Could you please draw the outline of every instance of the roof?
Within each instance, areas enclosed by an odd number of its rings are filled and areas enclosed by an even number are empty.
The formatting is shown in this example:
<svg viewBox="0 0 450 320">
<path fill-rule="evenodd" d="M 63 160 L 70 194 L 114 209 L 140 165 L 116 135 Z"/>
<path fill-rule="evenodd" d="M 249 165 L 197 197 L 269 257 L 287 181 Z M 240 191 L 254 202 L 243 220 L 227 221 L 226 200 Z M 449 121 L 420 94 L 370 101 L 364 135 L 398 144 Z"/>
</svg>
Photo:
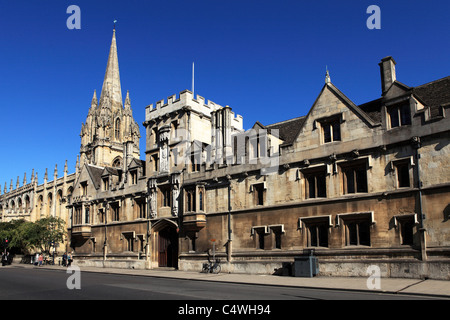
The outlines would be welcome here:
<svg viewBox="0 0 450 320">
<path fill-rule="evenodd" d="M 292 144 L 301 129 L 302 125 L 306 118 L 306 116 L 304 116 L 280 122 L 265 126 L 268 129 L 274 130 L 279 130 L 279 138 L 284 140 L 284 144 Z"/>
<path fill-rule="evenodd" d="M 86 164 L 86 167 L 89 174 L 94 184 L 96 189 L 98 189 L 100 186 L 102 173 L 104 168 L 102 167 L 95 166 L 90 164 Z"/>
<path fill-rule="evenodd" d="M 429 107 L 430 107 L 431 117 L 432 118 L 439 115 L 439 107 L 450 103 L 450 76 L 444 78 L 413 88 L 413 94 L 415 95 Z"/>
<path fill-rule="evenodd" d="M 450 104 L 450 76 L 412 88 L 410 89 L 413 94 L 430 109 L 431 119 L 439 115 L 441 106 Z M 284 141 L 284 145 L 292 144 L 299 132 L 307 116 L 303 116 L 265 126 L 265 128 L 270 129 L 279 129 L 279 137 Z M 384 102 L 382 97 L 360 105 L 355 108 L 356 111 L 362 111 L 363 114 L 374 123 L 381 123 L 382 119 L 381 109 Z M 340 93 L 337 89 L 333 86 L 334 89 Z"/>
<path fill-rule="evenodd" d="M 359 108 L 370 117 L 373 121 L 377 123 L 381 123 L 381 109 L 383 101 L 382 97 L 381 99 L 374 100 L 361 105 L 359 105 Z"/>
</svg>

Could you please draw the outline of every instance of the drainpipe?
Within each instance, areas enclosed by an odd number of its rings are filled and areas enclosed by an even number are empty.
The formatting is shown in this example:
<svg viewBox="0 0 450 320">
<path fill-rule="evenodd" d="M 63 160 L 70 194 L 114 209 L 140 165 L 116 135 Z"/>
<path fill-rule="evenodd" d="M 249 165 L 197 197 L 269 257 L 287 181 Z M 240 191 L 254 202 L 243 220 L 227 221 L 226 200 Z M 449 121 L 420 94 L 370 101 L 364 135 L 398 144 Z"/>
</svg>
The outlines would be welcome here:
<svg viewBox="0 0 450 320">
<path fill-rule="evenodd" d="M 105 224 L 104 225 L 104 239 L 103 254 L 103 258 L 104 262 L 106 261 L 107 257 L 107 214 L 107 204 L 105 200 L 104 205 L 104 212 L 103 210 Z"/>
<path fill-rule="evenodd" d="M 151 236 L 150 232 L 151 228 L 150 223 L 150 208 L 151 210 L 150 204 L 151 206 L 149 199 L 150 191 L 148 191 L 145 196 L 146 196 L 146 205 L 147 209 L 146 216 L 147 223 L 146 221 L 147 226 L 146 239 L 146 251 L 145 249 L 146 258 L 145 256 L 146 262 L 146 268 L 151 270 L 150 265 L 150 246 Z"/>
<path fill-rule="evenodd" d="M 232 179 L 228 180 L 228 238 L 227 249 L 228 247 L 227 254 L 227 261 L 230 262 L 231 262 L 232 256 L 232 238 L 231 219 L 231 209 L 232 211 L 231 204 L 231 180 Z"/>
<path fill-rule="evenodd" d="M 419 219 L 419 232 L 420 238 L 421 258 L 422 262 L 427 260 L 426 245 L 426 229 L 424 226 L 425 213 L 423 212 L 422 189 L 422 182 L 420 176 L 420 166 L 419 161 L 420 157 L 419 148 L 421 148 L 421 142 L 420 137 L 416 137 L 418 136 L 412 138 L 411 142 L 413 147 L 415 150 L 415 156 L 417 176 L 419 209 L 418 211 Z"/>
</svg>

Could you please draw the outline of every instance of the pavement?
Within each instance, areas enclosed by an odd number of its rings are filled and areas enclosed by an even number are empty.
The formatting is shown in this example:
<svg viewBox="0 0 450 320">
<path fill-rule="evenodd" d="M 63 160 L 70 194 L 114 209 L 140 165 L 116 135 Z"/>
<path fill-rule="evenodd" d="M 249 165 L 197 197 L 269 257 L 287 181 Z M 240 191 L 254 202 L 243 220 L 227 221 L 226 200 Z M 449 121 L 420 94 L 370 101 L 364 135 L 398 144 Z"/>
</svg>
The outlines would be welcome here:
<svg viewBox="0 0 450 320">
<path fill-rule="evenodd" d="M 446 280 L 442 280 L 395 278 L 380 278 L 378 283 L 369 278 L 357 277 L 339 277 L 317 276 L 313 278 L 305 278 L 285 276 L 269 275 L 239 274 L 222 273 L 218 274 L 210 274 L 188 271 L 182 271 L 164 268 L 148 270 L 90 267 L 83 266 L 78 268 L 80 268 L 81 272 L 93 272 L 139 276 L 179 279 L 203 281 L 211 281 L 247 284 L 252 284 L 274 286 L 284 286 L 304 288 L 339 290 L 346 290 L 368 292 L 366 291 L 413 295 L 425 295 L 450 299 L 450 281 Z M 28 264 L 14 264 L 10 267 L 37 268 L 64 270 L 66 267 L 58 266 L 46 266 L 38 267 Z"/>
</svg>

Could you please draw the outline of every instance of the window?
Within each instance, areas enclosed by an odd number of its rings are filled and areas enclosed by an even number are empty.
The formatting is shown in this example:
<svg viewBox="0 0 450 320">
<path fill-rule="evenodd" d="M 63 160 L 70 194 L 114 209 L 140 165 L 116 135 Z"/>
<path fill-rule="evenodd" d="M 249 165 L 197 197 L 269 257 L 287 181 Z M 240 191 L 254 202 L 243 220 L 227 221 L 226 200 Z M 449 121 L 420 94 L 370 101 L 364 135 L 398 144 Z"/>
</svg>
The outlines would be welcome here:
<svg viewBox="0 0 450 320">
<path fill-rule="evenodd" d="M 144 235 L 137 235 L 136 239 L 139 243 L 139 249 L 138 247 L 139 252 L 145 252 L 145 242 Z"/>
<path fill-rule="evenodd" d="M 263 229 L 259 229 L 258 231 L 257 229 L 258 247 L 256 248 L 263 250 L 265 246 L 264 242 L 264 238 L 265 234 Z"/>
<path fill-rule="evenodd" d="M 272 232 L 273 236 L 272 237 L 273 249 L 281 249 L 282 245 L 282 236 L 284 233 L 284 225 L 271 225 L 269 227 Z"/>
<path fill-rule="evenodd" d="M 370 246 L 370 221 L 366 220 L 351 220 L 346 222 L 346 246 Z"/>
<path fill-rule="evenodd" d="M 178 121 L 175 121 L 171 122 L 171 128 L 172 134 L 172 138 L 175 139 L 178 137 Z"/>
<path fill-rule="evenodd" d="M 75 207 L 75 213 L 73 219 L 73 224 L 75 225 L 82 224 L 82 208 L 80 205 L 79 207 Z"/>
<path fill-rule="evenodd" d="M 152 158 L 153 165 L 153 169 L 156 173 L 158 170 L 158 154 L 155 154 L 151 156 Z"/>
<path fill-rule="evenodd" d="M 204 211 L 204 205 L 203 192 L 201 189 L 199 192 L 199 209 L 200 211 Z"/>
<path fill-rule="evenodd" d="M 137 183 L 137 170 L 132 170 L 131 172 L 130 170 L 130 175 L 131 181 L 130 181 L 132 185 L 138 184 Z"/>
<path fill-rule="evenodd" d="M 136 216 L 141 219 L 146 218 L 146 212 L 145 208 L 146 208 L 145 198 L 136 198 L 135 201 L 135 206 L 137 211 L 137 215 Z"/>
<path fill-rule="evenodd" d="M 113 214 L 112 219 L 114 221 L 119 221 L 120 219 L 120 213 L 119 215 L 120 208 L 118 203 L 113 203 L 112 205 L 111 203 L 112 216 Z"/>
<path fill-rule="evenodd" d="M 134 237 L 134 233 L 132 232 L 127 232 L 122 234 L 126 242 L 126 251 L 134 252 L 134 242 L 135 241 Z"/>
<path fill-rule="evenodd" d="M 355 165 L 345 166 L 342 168 L 343 176 L 343 180 L 344 194 L 359 193 L 367 193 L 368 191 L 367 176 L 367 172 L 366 163 L 360 163 Z"/>
<path fill-rule="evenodd" d="M 401 241 L 402 245 L 413 245 L 413 237 L 414 233 L 413 229 L 414 227 L 414 223 L 412 219 L 408 219 L 401 222 L 400 227 L 401 225 Z"/>
<path fill-rule="evenodd" d="M 252 230 L 252 234 L 254 237 L 256 249 L 259 249 L 264 250 L 265 248 L 265 235 L 269 233 L 266 231 L 268 231 L 266 226 L 261 226 L 257 227 L 253 227 Z"/>
<path fill-rule="evenodd" d="M 90 211 L 89 207 L 86 207 L 85 210 L 85 224 L 90 224 Z"/>
<path fill-rule="evenodd" d="M 196 209 L 195 190 L 187 190 L 186 193 L 186 210 L 187 212 L 191 212 L 196 211 Z"/>
<path fill-rule="evenodd" d="M 118 117 L 115 122 L 115 137 L 117 140 L 120 139 L 120 120 Z"/>
<path fill-rule="evenodd" d="M 164 207 L 171 207 L 171 190 L 170 186 L 161 186 L 160 189 L 162 196 L 162 201 L 161 206 Z"/>
<path fill-rule="evenodd" d="M 406 187 L 410 187 L 410 186 L 409 165 L 407 161 L 402 161 L 395 164 L 396 171 L 397 177 L 397 184 L 399 188 Z"/>
<path fill-rule="evenodd" d="M 306 186 L 305 194 L 306 198 L 317 198 L 321 197 L 323 198 L 327 197 L 326 182 L 326 169 L 321 169 L 313 171 L 308 171 L 304 174 L 305 176 L 305 188 Z"/>
<path fill-rule="evenodd" d="M 192 172 L 196 172 L 200 171 L 200 164 L 197 158 L 199 158 L 199 155 L 193 154 L 191 156 L 191 168 Z"/>
<path fill-rule="evenodd" d="M 109 189 L 109 177 L 104 177 L 106 178 L 102 178 L 103 185 L 103 189 L 104 191 L 108 191 Z"/>
<path fill-rule="evenodd" d="M 250 152 L 249 153 L 251 157 L 251 159 L 257 159 L 260 155 L 260 140 L 258 136 L 256 131 L 255 130 L 255 135 L 251 137 L 250 136 L 249 143 Z"/>
<path fill-rule="evenodd" d="M 81 184 L 82 194 L 83 196 L 87 196 L 87 182 L 82 182 Z"/>
<path fill-rule="evenodd" d="M 103 223 L 105 222 L 104 215 L 104 209 L 99 209 L 98 211 L 99 223 Z"/>
<path fill-rule="evenodd" d="M 25 208 L 27 211 L 30 207 L 30 199 L 28 195 L 26 195 L 25 200 Z"/>
<path fill-rule="evenodd" d="M 305 217 L 299 219 L 299 227 L 302 228 L 304 223 L 305 229 L 305 236 L 304 241 L 306 241 L 306 247 L 328 247 L 329 241 L 328 235 L 329 233 L 329 229 L 332 225 L 331 220 L 331 216 L 314 216 L 312 217 Z"/>
<path fill-rule="evenodd" d="M 321 121 L 322 132 L 323 136 L 323 143 L 327 143 L 335 141 L 340 141 L 341 139 L 340 123 L 340 119 L 338 117 L 334 117 L 329 119 Z"/>
<path fill-rule="evenodd" d="M 153 144 L 157 144 L 158 142 L 158 128 L 154 128 L 152 129 L 152 133 L 153 139 L 152 137 L 153 143 Z"/>
<path fill-rule="evenodd" d="M 261 184 L 256 184 L 252 186 L 254 193 L 254 200 L 256 205 L 264 205 L 264 193 L 265 187 L 264 183 L 259 183 Z"/>
<path fill-rule="evenodd" d="M 316 224 L 312 224 L 307 227 L 308 231 L 308 246 L 311 247 L 328 247 L 328 225 L 324 223 L 318 223 Z"/>
<path fill-rule="evenodd" d="M 117 168 L 122 168 L 122 162 L 120 157 L 118 157 L 114 159 L 112 163 L 112 167 Z"/>
<path fill-rule="evenodd" d="M 399 233 L 400 237 L 400 241 L 401 245 L 410 245 L 410 246 L 414 244 L 414 228 L 417 223 L 417 215 L 415 214 L 409 214 L 405 215 L 395 216 L 395 221 L 398 226 Z"/>
<path fill-rule="evenodd" d="M 171 153 L 173 157 L 172 156 L 173 161 L 173 165 L 174 167 L 178 166 L 178 160 L 179 156 L 178 152 L 178 148 L 175 148 L 171 150 Z"/>
<path fill-rule="evenodd" d="M 401 126 L 410 125 L 411 123 L 411 118 L 409 102 L 404 104 L 395 106 L 389 108 L 388 111 L 390 123 L 390 127 L 393 128 Z"/>
</svg>

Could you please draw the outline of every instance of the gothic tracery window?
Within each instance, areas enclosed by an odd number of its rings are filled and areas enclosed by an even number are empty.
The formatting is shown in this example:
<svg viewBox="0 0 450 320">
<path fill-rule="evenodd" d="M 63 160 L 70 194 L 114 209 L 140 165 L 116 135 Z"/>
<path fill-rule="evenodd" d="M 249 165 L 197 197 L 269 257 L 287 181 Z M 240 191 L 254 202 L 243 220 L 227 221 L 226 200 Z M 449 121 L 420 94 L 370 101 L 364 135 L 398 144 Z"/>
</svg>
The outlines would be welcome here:
<svg viewBox="0 0 450 320">
<path fill-rule="evenodd" d="M 115 122 L 115 138 L 118 139 L 120 138 L 120 120 L 118 117 Z"/>
</svg>

